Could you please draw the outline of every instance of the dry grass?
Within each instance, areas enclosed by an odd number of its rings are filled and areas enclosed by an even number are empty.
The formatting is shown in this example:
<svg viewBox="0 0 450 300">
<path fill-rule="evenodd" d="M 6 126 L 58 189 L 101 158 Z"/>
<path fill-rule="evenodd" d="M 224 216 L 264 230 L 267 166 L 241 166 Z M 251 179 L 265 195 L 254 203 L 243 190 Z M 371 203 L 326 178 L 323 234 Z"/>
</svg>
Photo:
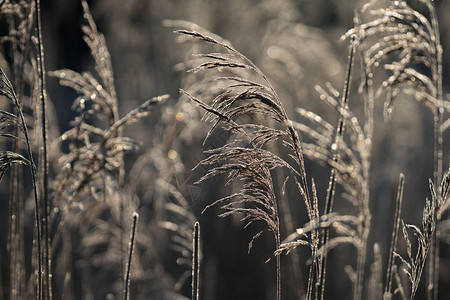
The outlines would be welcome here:
<svg viewBox="0 0 450 300">
<path fill-rule="evenodd" d="M 145 100 L 122 116 L 122 103 L 131 102 L 127 94 L 120 93 L 116 79 L 126 75 L 114 72 L 107 38 L 99 31 L 86 1 L 81 1 L 84 21 L 83 38 L 93 58 L 93 71 L 56 70 L 47 73 L 78 95 L 72 106 L 74 118 L 66 132 L 58 133 L 57 118 L 47 92 L 40 1 L 1 1 L 0 15 L 9 33 L 1 39 L 4 46 L 0 62 L 0 135 L 2 139 L 0 155 L 0 175 L 9 197 L 6 229 L 2 231 L 0 299 L 195 299 L 207 298 L 222 292 L 210 277 L 220 272 L 212 259 L 211 236 L 217 235 L 228 247 L 239 239 L 228 239 L 233 226 L 221 230 L 208 218 L 213 215 L 239 221 L 249 230 L 247 261 L 257 252 L 256 258 L 273 275 L 267 275 L 267 298 L 334 299 L 334 281 L 349 283 L 343 288 L 345 297 L 356 299 L 416 299 L 425 295 L 428 300 L 438 300 L 448 270 L 447 255 L 440 250 L 449 241 L 450 170 L 444 169 L 449 157 L 444 148 L 450 124 L 450 103 L 444 95 L 444 61 L 437 11 L 433 0 L 403 1 L 371 0 L 355 12 L 354 25 L 341 39 L 348 49 L 345 73 L 320 31 L 287 20 L 295 6 L 288 1 L 280 7 L 271 6 L 272 1 L 253 7 L 255 18 L 264 19 L 275 11 L 284 17 L 268 21 L 262 46 L 245 55 L 225 39 L 191 22 L 165 20 L 164 25 L 175 30 L 176 38 L 188 56 L 176 68 L 184 71 L 178 99 L 164 95 Z M 424 197 L 421 225 L 412 225 L 407 195 L 408 179 L 401 172 L 392 213 L 374 209 L 377 154 L 382 153 L 379 136 L 381 118 L 389 128 L 408 97 L 426 107 L 420 116 L 430 114 L 433 124 L 432 141 L 425 150 L 433 154 L 428 195 Z M 380 238 L 384 224 L 374 223 L 383 216 L 393 219 L 389 234 Z M 145 132 L 142 142 L 137 142 L 132 130 Z M 376 108 L 384 96 L 384 113 Z M 271 245 L 265 240 L 266 232 L 271 232 Z M 205 121 L 212 125 L 205 131 Z M 234 256 L 225 263 L 233 264 Z M 317 173 L 314 164 L 321 166 Z"/>
</svg>

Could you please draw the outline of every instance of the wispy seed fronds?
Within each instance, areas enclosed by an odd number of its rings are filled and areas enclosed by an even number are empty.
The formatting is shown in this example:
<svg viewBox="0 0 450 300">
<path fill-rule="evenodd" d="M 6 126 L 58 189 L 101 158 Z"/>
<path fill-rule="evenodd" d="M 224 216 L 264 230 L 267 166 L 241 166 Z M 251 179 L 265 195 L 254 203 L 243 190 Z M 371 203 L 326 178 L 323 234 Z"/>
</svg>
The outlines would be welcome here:
<svg viewBox="0 0 450 300">
<path fill-rule="evenodd" d="M 397 1 L 384 8 L 370 10 L 371 15 L 375 16 L 375 20 L 358 25 L 346 33 L 345 37 L 356 36 L 360 42 L 368 43 L 368 47 L 364 58 L 368 73 L 372 74 L 375 68 L 379 67 L 385 59 L 390 58 L 394 62 L 383 65 L 385 69 L 391 71 L 392 75 L 385 80 L 378 90 L 378 94 L 385 92 L 389 95 L 385 105 L 387 117 L 392 111 L 393 105 L 398 90 L 410 89 L 412 87 L 415 91 L 425 93 L 431 97 L 422 97 L 426 102 L 431 98 L 442 99 L 441 84 L 441 57 L 442 49 L 439 39 L 439 34 L 432 1 L 424 0 L 423 2 L 431 13 L 429 19 L 410 6 L 404 1 Z M 376 3 L 388 4 L 387 1 L 371 1 L 365 7 L 366 11 Z M 424 71 L 423 65 L 429 70 Z M 377 40 L 371 43 L 372 38 Z"/>
<path fill-rule="evenodd" d="M 411 299 L 413 299 L 415 295 L 421 279 L 422 272 L 426 262 L 427 257 L 432 247 L 432 240 L 440 223 L 439 219 L 444 211 L 449 208 L 449 171 L 447 171 L 441 183 L 439 190 L 437 191 L 431 179 L 429 182 L 431 197 L 426 199 L 424 208 L 421 228 L 415 225 L 405 224 L 402 220 L 403 236 L 406 243 L 407 255 L 407 259 L 398 254 L 394 254 L 408 267 L 403 271 L 407 274 L 411 284 Z M 407 231 L 411 231 L 417 239 L 417 248 L 414 256 L 411 242 Z"/>
<path fill-rule="evenodd" d="M 30 163 L 28 159 L 17 153 L 10 151 L 1 151 L 0 154 L 0 182 L 7 170 L 11 165 L 16 164 L 30 165 Z"/>
<path fill-rule="evenodd" d="M 96 70 L 100 77 L 105 87 L 109 94 L 114 100 L 116 97 L 116 93 L 114 85 L 114 81 L 113 72 L 110 55 L 103 34 L 99 33 L 95 23 L 89 10 L 87 2 L 83 0 L 82 4 L 84 12 L 84 17 L 88 24 L 81 27 L 84 33 L 83 39 L 89 47 L 91 51 L 93 57 L 95 61 L 95 66 Z"/>
</svg>

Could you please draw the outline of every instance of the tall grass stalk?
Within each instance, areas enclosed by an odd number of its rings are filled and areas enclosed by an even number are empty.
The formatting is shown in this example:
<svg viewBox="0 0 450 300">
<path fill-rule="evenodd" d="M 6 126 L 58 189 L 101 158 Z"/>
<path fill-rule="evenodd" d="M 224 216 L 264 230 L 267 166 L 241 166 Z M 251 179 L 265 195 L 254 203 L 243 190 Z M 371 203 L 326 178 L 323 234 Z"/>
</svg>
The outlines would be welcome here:
<svg viewBox="0 0 450 300">
<path fill-rule="evenodd" d="M 124 276 L 124 283 L 123 300 L 129 300 L 130 296 L 129 297 L 130 291 L 129 292 L 130 286 L 131 267 L 133 252 L 135 241 L 137 222 L 139 216 L 135 211 L 133 214 L 133 220 L 131 232 L 130 236 L 129 249 L 127 262 L 126 269 Z"/>
<path fill-rule="evenodd" d="M 46 106 L 45 72 L 44 57 L 44 48 L 42 38 L 40 0 L 35 0 L 35 17 L 36 31 L 38 46 L 38 62 L 40 93 L 41 115 L 42 154 L 42 212 L 43 210 L 42 220 L 44 248 L 44 269 L 45 273 L 44 286 L 47 299 L 52 300 L 51 263 L 49 225 L 49 210 L 48 187 L 48 176 L 47 143 L 47 129 Z"/>
<path fill-rule="evenodd" d="M 436 13 L 435 5 L 433 1 L 427 1 L 426 3 L 431 16 L 431 23 L 434 33 L 434 45 L 436 58 L 435 62 L 432 66 L 432 77 L 437 91 L 436 100 L 443 101 L 442 79 L 442 58 L 443 52 L 440 40 L 439 25 Z M 442 180 L 443 172 L 443 133 L 442 129 L 444 109 L 437 104 L 433 112 L 434 118 L 434 184 L 438 188 Z M 431 300 L 437 300 L 438 294 L 439 268 L 439 231 L 435 230 L 433 237 L 432 235 L 430 254 L 428 265 L 427 282 L 427 297 Z M 433 217 L 439 222 L 437 214 L 437 210 L 435 210 L 436 215 Z M 437 193 L 440 193 L 439 188 Z"/>
<path fill-rule="evenodd" d="M 192 263 L 192 300 L 199 300 L 199 293 L 200 271 L 200 226 L 199 222 L 196 222 L 194 226 L 193 238 Z"/>
<path fill-rule="evenodd" d="M 341 107 L 347 107 L 348 105 L 352 75 L 352 71 L 354 63 L 355 47 L 354 38 L 352 38 L 349 49 L 348 61 L 346 71 L 346 75 L 343 90 L 341 101 Z M 332 212 L 336 185 L 336 170 L 332 167 L 325 202 L 324 215 L 328 215 Z M 326 275 L 327 259 L 327 252 L 325 252 L 321 258 L 320 267 L 318 278 L 319 282 L 317 299 L 323 299 L 324 297 Z M 333 145 L 339 145 L 344 133 L 345 123 L 345 117 L 340 116 L 336 130 L 335 137 Z M 321 241 L 322 247 L 326 245 L 329 239 L 329 228 L 322 229 L 322 237 Z M 333 161 L 337 163 L 339 158 L 336 154 L 333 157 Z"/>
<path fill-rule="evenodd" d="M 393 273 L 394 259 L 394 255 L 397 251 L 396 246 L 397 245 L 398 233 L 401 217 L 401 210 L 403 197 L 404 179 L 404 175 L 400 173 L 399 179 L 398 190 L 397 194 L 396 201 L 394 220 L 390 250 L 389 251 L 389 255 L 387 268 L 386 281 L 383 299 L 388 300 L 392 298 L 392 291 L 391 293 L 392 285 Z"/>
</svg>

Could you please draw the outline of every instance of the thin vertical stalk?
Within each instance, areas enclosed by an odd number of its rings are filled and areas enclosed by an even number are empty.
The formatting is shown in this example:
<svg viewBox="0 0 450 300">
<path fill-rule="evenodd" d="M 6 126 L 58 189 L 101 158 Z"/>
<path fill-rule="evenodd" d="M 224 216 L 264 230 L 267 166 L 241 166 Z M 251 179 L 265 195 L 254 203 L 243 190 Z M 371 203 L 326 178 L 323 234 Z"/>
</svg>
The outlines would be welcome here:
<svg viewBox="0 0 450 300">
<path fill-rule="evenodd" d="M 192 300 L 198 300 L 199 298 L 199 292 L 200 258 L 200 226 L 199 222 L 194 223 L 193 242 L 193 249 L 192 253 L 193 257 L 192 264 Z"/>
<path fill-rule="evenodd" d="M 367 241 L 369 233 L 370 225 L 370 220 L 371 218 L 370 213 L 368 214 L 366 209 L 364 208 L 361 217 L 361 224 L 359 225 L 360 239 L 360 244 L 358 248 L 357 266 L 356 275 L 356 279 L 354 289 L 354 294 L 353 299 L 357 300 L 362 299 L 364 282 L 365 264 L 367 252 Z M 368 202 L 366 197 L 364 197 L 363 201 Z M 367 206 L 363 204 L 362 207 Z"/>
<path fill-rule="evenodd" d="M 355 45 L 353 36 L 349 49 L 349 53 L 346 71 L 346 76 L 341 101 L 342 108 L 348 105 L 351 82 L 352 71 L 354 63 Z M 324 211 L 324 215 L 328 215 L 332 212 L 335 192 L 336 184 L 336 170 L 332 168 L 330 176 L 329 185 L 327 191 Z M 325 251 L 319 264 L 320 271 L 319 272 L 319 283 L 317 299 L 324 299 L 325 282 L 327 261 L 327 252 Z M 336 130 L 334 144 L 338 145 L 341 138 L 342 138 L 345 126 L 345 121 L 343 116 L 340 116 Z M 329 228 L 323 229 L 322 242 L 321 240 L 322 247 L 329 241 Z M 333 161 L 337 162 L 339 157 L 335 154 L 333 157 Z"/>
<path fill-rule="evenodd" d="M 20 165 L 13 165 L 11 175 L 11 189 L 10 202 L 11 206 L 10 215 L 10 231 L 8 237 L 8 251 L 10 276 L 9 281 L 9 295 L 10 299 L 20 299 L 22 291 L 21 286 L 23 283 L 24 262 L 23 241 L 24 237 L 23 224 L 23 210 L 22 199 L 20 196 L 20 187 L 19 187 L 21 171 Z M 19 153 L 17 150 L 15 142 L 14 152 Z M 18 136 L 18 132 L 16 132 L 16 136 Z"/>
<path fill-rule="evenodd" d="M 18 222 L 18 227 L 20 239 L 19 244 L 19 265 L 20 267 L 18 276 L 20 280 L 18 284 L 19 294 L 18 293 L 19 299 L 25 298 L 24 297 L 26 285 L 26 281 L 25 254 L 25 236 L 24 215 L 25 217 L 23 194 L 19 193 L 17 197 L 19 207 Z M 17 191 L 19 191 L 22 184 L 23 184 L 23 180 L 21 179 L 23 175 L 23 168 L 20 166 L 18 169 L 17 179 L 19 180 L 17 184 Z"/>
<path fill-rule="evenodd" d="M 389 254 L 387 270 L 385 289 L 383 299 L 391 299 L 392 295 L 391 291 L 392 287 L 392 271 L 394 260 L 394 254 L 396 251 L 396 247 L 398 236 L 398 232 L 400 221 L 402 201 L 403 197 L 404 179 L 404 175 L 401 173 L 399 177 L 399 182 L 397 195 L 396 199 L 396 203 L 394 219 L 394 224 L 392 234 L 391 244 Z"/>
<path fill-rule="evenodd" d="M 7 244 L 6 251 L 7 271 L 8 275 L 6 276 L 5 281 L 1 282 L 5 284 L 6 293 L 12 300 L 13 296 L 12 295 L 14 275 L 15 274 L 14 269 L 15 263 L 13 249 L 14 249 L 15 235 L 15 218 L 16 208 L 14 183 L 15 175 L 15 167 L 14 165 L 11 173 L 10 192 L 8 211 L 8 225 Z"/>
<path fill-rule="evenodd" d="M 51 265 L 49 247 L 50 241 L 48 216 L 49 212 L 48 191 L 48 177 L 47 144 L 46 98 L 45 95 L 45 73 L 41 23 L 40 0 L 34 0 L 35 5 L 36 31 L 38 46 L 38 56 L 40 95 L 41 111 L 42 157 L 42 164 L 43 168 L 42 181 L 43 216 L 42 217 L 43 237 L 44 245 L 44 264 L 45 278 L 44 282 L 45 288 L 45 293 L 49 300 L 52 300 Z"/>
<path fill-rule="evenodd" d="M 14 181 L 15 177 L 15 167 L 14 165 L 11 173 L 10 192 L 8 212 L 8 227 L 6 259 L 8 263 L 8 271 L 9 275 L 6 279 L 4 283 L 7 290 L 6 295 L 7 293 L 12 300 L 14 297 L 14 277 L 16 273 L 14 269 L 16 264 L 15 257 L 15 251 L 16 225 L 15 214 L 17 213 L 15 197 Z"/>
<path fill-rule="evenodd" d="M 427 3 L 427 4 L 431 17 L 431 22 L 434 32 L 434 41 L 436 56 L 436 64 L 432 67 L 433 79 L 437 92 L 436 98 L 441 101 L 443 100 L 442 79 L 442 55 L 443 51 L 440 41 L 439 25 L 433 0 Z M 434 186 L 439 187 L 442 180 L 443 168 L 443 135 L 441 127 L 443 120 L 443 109 L 437 105 L 436 106 L 433 112 L 434 116 Z M 437 300 L 438 296 L 439 264 L 439 242 L 438 231 L 435 230 L 431 239 L 430 251 L 428 263 L 427 282 L 427 299 L 433 300 Z M 434 218 L 437 222 L 436 227 L 439 222 L 437 214 L 437 210 L 436 209 Z"/>
<path fill-rule="evenodd" d="M 129 300 L 129 292 L 130 280 L 131 268 L 132 258 L 135 240 L 135 236 L 137 223 L 138 215 L 135 211 L 133 217 L 133 221 L 130 239 L 130 244 L 126 270 L 124 278 L 124 283 L 123 300 Z"/>
<path fill-rule="evenodd" d="M 15 247 L 17 247 L 15 251 L 15 274 L 14 286 L 15 292 L 15 298 L 11 299 L 21 299 L 25 296 L 23 295 L 25 288 L 25 250 L 24 243 L 25 239 L 24 228 L 24 207 L 22 194 L 20 192 L 21 190 L 23 170 L 21 165 L 17 165 L 15 169 L 14 179 L 15 197 L 17 211 L 15 216 L 16 226 L 16 242 Z"/>
<path fill-rule="evenodd" d="M 317 275 L 317 269 L 318 267 L 320 271 L 320 265 L 322 264 L 315 259 L 313 258 L 317 257 L 317 251 L 316 249 L 312 251 L 311 260 L 311 266 L 310 264 L 308 279 L 307 284 L 306 299 L 312 299 L 312 295 L 314 290 L 314 275 L 318 276 Z M 316 285 L 315 293 L 315 297 L 317 298 L 320 287 Z M 315 279 L 319 281 L 319 278 Z"/>
<path fill-rule="evenodd" d="M 357 268 L 356 275 L 356 279 L 354 291 L 354 299 L 357 300 L 362 299 L 364 281 L 365 265 L 366 258 L 367 252 L 367 241 L 369 233 L 370 225 L 370 214 L 362 213 L 362 221 L 360 227 L 362 228 L 359 230 L 361 233 L 361 240 L 360 245 L 358 249 Z"/>
<path fill-rule="evenodd" d="M 371 266 L 371 273 L 369 278 L 368 297 L 369 300 L 378 300 L 383 299 L 382 269 L 382 259 L 380 251 L 380 247 L 378 243 L 374 243 L 373 248 L 374 260 Z"/>
<path fill-rule="evenodd" d="M 427 277 L 427 299 L 432 300 L 437 300 L 438 293 L 439 261 L 439 247 L 438 230 L 434 230 L 430 243 L 430 250 L 428 262 Z M 434 180 L 435 186 L 439 186 L 442 179 L 442 168 L 443 140 L 441 128 L 443 117 L 439 107 L 436 107 L 434 114 L 434 166 Z M 439 220 L 438 221 L 437 209 L 433 211 L 434 215 L 434 220 L 436 220 L 436 226 L 438 226 Z M 437 201 L 441 195 L 438 195 L 437 199 L 432 199 L 432 201 Z M 436 206 L 439 204 L 435 203 L 433 204 Z M 439 188 L 437 193 L 440 193 Z"/>
<path fill-rule="evenodd" d="M 276 275 L 277 285 L 277 300 L 281 300 L 281 260 L 280 255 L 277 255 L 276 259 L 277 269 Z M 279 249 L 280 245 L 280 237 L 279 226 L 278 229 L 276 236 L 276 249 Z M 278 225 L 279 224 L 279 220 L 277 220 Z"/>
<path fill-rule="evenodd" d="M 122 200 L 124 198 L 120 197 L 119 206 L 119 216 L 120 228 L 119 232 L 120 252 L 120 270 L 122 274 L 125 272 L 125 268 L 126 268 L 125 264 L 125 260 L 124 239 L 125 222 L 124 211 L 124 204 Z M 122 289 L 127 289 L 126 285 L 127 283 L 128 282 L 124 281 L 124 286 L 123 284 Z M 103 175 L 106 177 L 106 174 Z M 105 188 L 105 192 L 106 194 L 106 190 Z"/>
<path fill-rule="evenodd" d="M 278 205 L 275 197 L 275 193 L 273 189 L 273 181 L 271 181 L 271 185 L 272 203 L 276 218 L 275 223 L 276 225 L 275 230 L 273 230 L 275 237 L 276 248 L 274 249 L 279 249 L 281 243 L 280 230 L 280 223 L 278 209 Z M 276 293 L 277 297 L 277 300 L 281 300 L 281 262 L 280 255 L 277 255 L 276 266 L 276 285 L 277 289 Z"/>
</svg>

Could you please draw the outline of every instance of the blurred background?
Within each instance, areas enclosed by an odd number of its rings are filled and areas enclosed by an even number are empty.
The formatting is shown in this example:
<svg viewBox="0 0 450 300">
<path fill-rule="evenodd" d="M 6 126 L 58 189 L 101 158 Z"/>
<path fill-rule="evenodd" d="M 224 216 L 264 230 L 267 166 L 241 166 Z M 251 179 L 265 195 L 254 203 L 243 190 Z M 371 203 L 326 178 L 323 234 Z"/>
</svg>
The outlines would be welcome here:
<svg viewBox="0 0 450 300">
<path fill-rule="evenodd" d="M 232 187 L 224 187 L 227 178 L 218 178 L 199 185 L 194 183 L 207 171 L 201 168 L 191 170 L 204 156 L 203 151 L 223 145 L 228 133 L 218 131 L 203 145 L 204 138 L 210 125 L 200 120 L 203 112 L 178 94 L 180 88 L 191 90 L 195 78 L 187 75 L 185 62 L 190 60 L 196 45 L 180 44 L 178 36 L 165 20 L 185 20 L 199 25 L 231 42 L 235 48 L 251 59 L 267 76 L 279 94 L 291 118 L 299 120 L 294 108 L 301 107 L 315 112 L 333 125 L 338 121 L 338 115 L 320 100 L 314 87 L 329 82 L 338 90 L 342 91 L 349 43 L 340 39 L 353 25 L 354 10 L 360 8 L 365 2 L 352 0 L 132 0 L 97 0 L 88 2 L 99 31 L 104 34 L 111 55 L 121 117 L 150 97 L 168 93 L 171 99 L 154 110 L 148 118 L 127 128 L 124 134 L 140 142 L 140 149 L 125 158 L 125 183 L 119 198 L 126 202 L 124 232 L 125 240 L 120 250 L 110 245 L 118 233 L 109 235 L 98 229 L 98 224 L 89 218 L 92 211 L 79 210 L 78 222 L 88 224 L 86 236 L 75 226 L 72 232 L 72 265 L 71 298 L 76 299 L 120 299 L 122 275 L 119 251 L 126 250 L 132 210 L 140 212 L 135 260 L 132 268 L 131 299 L 190 299 L 189 254 L 173 247 L 175 234 L 169 229 L 176 223 L 189 233 L 195 220 L 200 221 L 202 254 L 200 286 L 200 299 L 275 299 L 275 260 L 264 263 L 274 252 L 274 242 L 271 233 L 265 233 L 254 243 L 251 253 L 246 252 L 252 236 L 261 230 L 259 223 L 244 229 L 238 217 L 219 218 L 220 206 L 202 212 L 206 205 L 230 193 Z M 433 178 L 433 116 L 424 106 L 407 96 L 399 96 L 390 122 L 383 120 L 383 99 L 376 101 L 374 142 L 370 185 L 372 217 L 369 245 L 379 243 L 385 271 L 392 229 L 396 193 L 399 173 L 403 171 L 406 180 L 402 216 L 406 223 L 420 225 L 426 197 L 430 197 L 427 178 Z M 81 26 L 84 22 L 81 2 L 72 1 L 43 1 L 42 14 L 45 59 L 47 71 L 67 68 L 78 72 L 89 71 L 94 73 L 94 62 L 84 41 Z M 344 245 L 330 252 L 326 299 L 351 299 L 351 282 L 344 270 L 346 265 L 355 265 L 356 250 Z M 297 248 L 294 257 L 282 256 L 283 299 L 297 299 L 305 289 L 308 269 L 309 248 Z M 70 106 L 78 96 L 72 89 L 60 86 L 57 79 L 49 77 L 46 84 L 61 134 L 70 128 L 75 115 Z M 450 48 L 450 0 L 436 1 L 444 55 L 444 92 L 449 92 Z M 450 248 L 443 241 L 441 251 L 439 299 L 450 299 Z M 307 175 L 315 179 L 322 210 L 329 176 L 329 168 L 307 160 Z M 292 217 L 291 228 L 298 228 L 308 222 L 302 199 L 289 199 Z M 360 77 L 355 72 L 349 105 L 362 117 L 362 97 L 357 93 Z M 345 211 L 349 205 L 339 195 L 342 190 L 337 189 L 336 211 Z M 184 213 L 172 213 L 166 203 L 183 203 Z M 368 247 L 367 274 L 373 261 L 373 248 Z M 55 290 L 64 290 L 64 280 L 55 278 Z M 448 165 L 448 133 L 444 150 L 444 167 Z M 380 70 L 374 82 L 381 82 L 386 75 Z M 422 283 L 417 299 L 424 299 L 425 288 Z M 88 238 L 105 240 L 94 247 Z M 292 232 L 283 227 L 282 239 Z M 2 185 L 2 195 L 7 195 L 7 185 Z M 7 209 L 1 211 L 1 218 L 7 218 Z M 69 151 L 63 144 L 61 152 Z M 102 214 L 107 225 L 109 217 Z"/>
</svg>

